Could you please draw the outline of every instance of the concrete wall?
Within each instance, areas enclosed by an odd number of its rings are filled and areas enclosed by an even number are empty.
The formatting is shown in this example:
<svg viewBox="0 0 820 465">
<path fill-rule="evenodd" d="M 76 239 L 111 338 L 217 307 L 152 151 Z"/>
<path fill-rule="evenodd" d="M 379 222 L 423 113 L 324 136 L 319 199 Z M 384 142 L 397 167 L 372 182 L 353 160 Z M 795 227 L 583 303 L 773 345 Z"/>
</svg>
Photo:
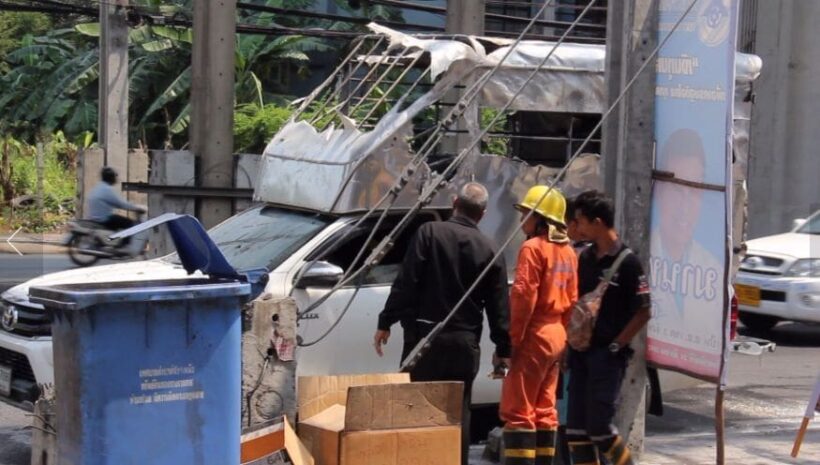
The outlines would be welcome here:
<svg viewBox="0 0 820 465">
<path fill-rule="evenodd" d="M 100 172 L 104 164 L 104 150 L 96 148 L 82 150 L 78 157 L 78 182 L 76 194 L 76 218 L 84 218 L 85 203 L 86 195 L 100 180 Z M 129 149 L 127 163 L 127 174 L 119 173 L 121 182 L 147 182 L 149 171 L 149 157 L 146 151 L 138 149 Z M 139 192 L 122 192 L 119 182 L 116 186 L 123 198 L 132 203 L 139 205 L 147 205 L 147 195 Z"/>
<path fill-rule="evenodd" d="M 755 53 L 763 59 L 763 71 L 755 86 L 756 99 L 751 132 L 751 155 L 749 173 L 749 239 L 786 231 L 794 218 L 803 218 L 820 207 L 820 143 L 820 48 L 816 45 L 820 34 L 816 25 L 820 23 L 820 2 L 800 0 L 767 0 L 759 3 Z"/>
<path fill-rule="evenodd" d="M 193 186 L 195 181 L 196 158 L 191 151 L 151 151 L 151 168 L 149 181 L 150 185 L 165 186 Z M 174 213 L 194 215 L 196 205 L 194 199 L 175 196 L 165 196 L 155 192 L 148 195 L 149 218 L 153 218 L 165 213 Z M 152 228 L 147 256 L 151 258 L 162 256 L 175 250 L 170 235 L 165 227 Z"/>
</svg>

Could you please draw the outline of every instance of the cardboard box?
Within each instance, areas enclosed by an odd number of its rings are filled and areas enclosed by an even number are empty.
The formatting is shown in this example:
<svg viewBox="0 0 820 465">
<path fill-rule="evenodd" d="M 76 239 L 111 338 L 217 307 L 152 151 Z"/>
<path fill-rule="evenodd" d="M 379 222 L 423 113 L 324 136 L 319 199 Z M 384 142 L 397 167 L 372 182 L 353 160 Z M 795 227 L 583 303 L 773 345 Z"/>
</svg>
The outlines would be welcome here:
<svg viewBox="0 0 820 465">
<path fill-rule="evenodd" d="M 299 377 L 298 401 L 300 418 L 298 434 L 318 465 L 460 465 L 461 419 L 463 384 L 459 382 L 438 382 L 410 383 L 408 374 L 389 374 L 382 375 Z"/>
<path fill-rule="evenodd" d="M 375 431 L 366 431 L 343 433 L 342 437 L 339 464 L 344 465 L 369 464 L 374 465 L 459 465 L 461 461 L 461 426 L 445 426 L 443 427 L 432 427 Z"/>
</svg>

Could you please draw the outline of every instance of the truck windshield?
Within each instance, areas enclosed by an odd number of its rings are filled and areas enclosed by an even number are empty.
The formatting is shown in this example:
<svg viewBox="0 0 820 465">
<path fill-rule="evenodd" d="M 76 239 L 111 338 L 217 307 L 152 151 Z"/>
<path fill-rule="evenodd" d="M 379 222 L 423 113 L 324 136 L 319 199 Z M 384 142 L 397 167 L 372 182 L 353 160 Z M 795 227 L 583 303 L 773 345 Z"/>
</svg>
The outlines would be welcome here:
<svg viewBox="0 0 820 465">
<path fill-rule="evenodd" d="M 330 223 L 331 219 L 314 213 L 298 212 L 275 207 L 259 206 L 247 210 L 232 217 L 207 232 L 225 256 L 228 262 L 237 270 L 246 270 L 265 267 L 269 270 L 274 269 Z M 166 259 L 172 262 L 179 263 L 178 255 L 174 254 Z"/>
<path fill-rule="evenodd" d="M 799 233 L 816 235 L 820 235 L 820 211 L 814 215 L 801 227 L 796 231 Z"/>
</svg>

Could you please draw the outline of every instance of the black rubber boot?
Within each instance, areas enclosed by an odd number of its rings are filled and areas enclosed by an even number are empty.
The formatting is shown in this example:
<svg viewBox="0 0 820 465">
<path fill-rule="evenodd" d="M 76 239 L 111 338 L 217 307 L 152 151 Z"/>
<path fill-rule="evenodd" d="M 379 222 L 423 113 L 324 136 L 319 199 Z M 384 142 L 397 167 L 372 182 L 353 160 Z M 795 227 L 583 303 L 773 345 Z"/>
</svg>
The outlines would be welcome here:
<svg viewBox="0 0 820 465">
<path fill-rule="evenodd" d="M 503 434 L 504 444 L 503 465 L 535 465 L 536 461 L 536 430 L 510 429 L 505 429 Z"/>
<path fill-rule="evenodd" d="M 557 433 L 557 429 L 539 429 L 536 433 L 536 454 L 535 465 L 554 465 L 554 460 L 556 455 Z"/>
</svg>

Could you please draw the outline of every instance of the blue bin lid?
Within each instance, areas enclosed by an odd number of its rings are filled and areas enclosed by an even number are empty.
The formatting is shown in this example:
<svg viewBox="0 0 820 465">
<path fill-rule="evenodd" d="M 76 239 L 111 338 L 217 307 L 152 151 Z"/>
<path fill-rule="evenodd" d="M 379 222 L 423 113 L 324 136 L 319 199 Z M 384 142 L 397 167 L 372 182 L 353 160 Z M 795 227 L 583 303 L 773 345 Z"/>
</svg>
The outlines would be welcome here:
<svg viewBox="0 0 820 465">
<path fill-rule="evenodd" d="M 250 284 L 232 280 L 202 278 L 204 279 L 170 280 L 140 281 L 103 283 L 66 284 L 60 285 L 33 287 L 29 291 L 30 300 L 47 308 L 66 310 L 78 310 L 101 304 L 117 303 L 195 300 L 230 297 L 247 297 L 251 290 Z"/>
<path fill-rule="evenodd" d="M 227 278 L 239 278 L 239 274 L 229 263 L 218 247 L 213 242 L 199 221 L 194 216 L 171 213 L 167 213 L 114 234 L 110 237 L 115 238 L 129 237 L 162 224 L 166 224 L 178 253 L 181 263 L 189 274 L 199 270 L 203 273 L 212 277 Z"/>
</svg>

